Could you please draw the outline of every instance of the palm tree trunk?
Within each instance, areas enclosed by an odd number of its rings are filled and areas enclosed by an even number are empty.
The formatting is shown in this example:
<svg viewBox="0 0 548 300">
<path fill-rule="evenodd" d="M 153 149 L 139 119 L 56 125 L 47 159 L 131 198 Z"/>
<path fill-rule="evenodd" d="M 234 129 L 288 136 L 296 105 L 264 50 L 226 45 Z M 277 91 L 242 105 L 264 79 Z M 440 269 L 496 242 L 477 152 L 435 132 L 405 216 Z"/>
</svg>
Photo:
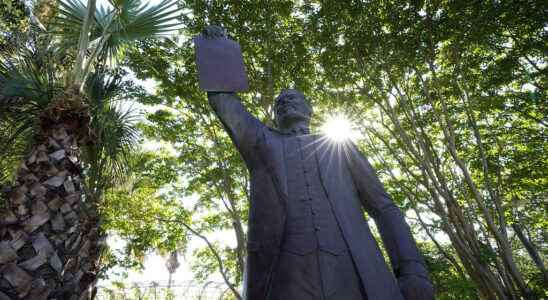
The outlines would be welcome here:
<svg viewBox="0 0 548 300">
<path fill-rule="evenodd" d="M 37 142 L 23 162 L 15 183 L 7 192 L 6 206 L 0 207 L 0 219 L 5 223 L 0 228 L 0 298 L 7 295 L 12 299 L 85 299 L 90 286 L 94 284 L 97 278 L 99 254 L 102 236 L 99 232 L 98 219 L 94 203 L 85 199 L 81 182 L 81 169 L 78 150 L 79 119 L 43 122 L 40 135 Z"/>
</svg>

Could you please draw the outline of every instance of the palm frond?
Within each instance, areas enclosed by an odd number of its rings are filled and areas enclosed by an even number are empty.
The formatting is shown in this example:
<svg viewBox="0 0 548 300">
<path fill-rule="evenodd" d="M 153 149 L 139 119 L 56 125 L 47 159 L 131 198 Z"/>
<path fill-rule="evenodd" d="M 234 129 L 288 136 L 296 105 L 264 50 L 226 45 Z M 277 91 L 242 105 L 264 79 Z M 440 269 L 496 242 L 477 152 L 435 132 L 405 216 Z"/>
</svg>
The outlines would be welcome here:
<svg viewBox="0 0 548 300">
<path fill-rule="evenodd" d="M 165 0 L 156 5 L 149 7 L 148 4 L 141 5 L 139 0 L 126 0 L 127 4 L 121 12 L 119 20 L 121 26 L 118 33 L 126 40 L 133 40 L 151 37 L 161 36 L 169 32 L 172 32 L 179 24 L 178 22 L 174 22 L 180 17 L 177 14 L 178 8 L 176 2 L 172 0 Z"/>
<path fill-rule="evenodd" d="M 100 30 L 101 34 L 112 24 L 112 20 L 116 17 L 116 10 L 104 6 L 100 6 L 96 8 L 95 15 L 95 19 L 97 23 L 98 28 L 98 32 Z M 101 36 L 91 36 L 94 38 L 98 38 Z"/>
<path fill-rule="evenodd" d="M 47 107 L 55 95 L 57 95 L 62 89 L 61 83 L 58 79 L 52 63 L 48 54 L 43 54 L 38 51 L 32 51 L 28 49 L 20 49 L 20 53 L 16 56 L 0 57 L 0 119 L 5 121 L 9 120 L 10 124 L 20 129 L 13 131 L 19 133 L 30 129 L 36 122 L 40 113 Z"/>
<path fill-rule="evenodd" d="M 119 12 L 108 31 L 109 35 L 102 50 L 102 55 L 112 61 L 116 61 L 123 53 L 130 42 L 150 38 L 156 38 L 165 36 L 177 29 L 180 25 L 176 20 L 180 17 L 177 13 L 178 9 L 176 1 L 170 0 L 165 0 L 154 6 L 149 6 L 148 3 L 143 5 L 140 0 L 127 0 L 120 1 Z"/>
<path fill-rule="evenodd" d="M 129 43 L 136 40 L 161 37 L 177 29 L 181 25 L 176 21 L 179 17 L 177 4 L 175 0 L 165 0 L 151 7 L 148 3 L 143 4 L 140 0 L 122 0 L 120 1 L 111 1 L 112 7 L 98 6 L 95 11 L 90 33 L 90 44 L 96 56 L 106 61 L 115 62 L 120 56 Z M 61 0 L 59 13 L 54 22 L 54 33 L 60 37 L 60 43 L 64 49 L 74 49 L 77 43 L 87 9 L 85 4 L 79 0 Z"/>
<path fill-rule="evenodd" d="M 50 62 L 51 56 L 40 49 L 19 48 L 18 53 L 0 55 L 0 146 L 0 156 L 2 160 L 0 164 L 0 182 L 4 182 L 11 178 L 26 150 L 33 140 L 32 138 L 38 131 L 38 124 L 39 116 L 49 104 L 55 95 L 61 91 L 61 85 L 55 74 L 54 67 Z"/>
<path fill-rule="evenodd" d="M 78 42 L 84 20 L 87 10 L 86 6 L 80 0 L 62 0 L 64 1 L 59 1 L 58 14 L 52 21 L 52 33 L 59 37 L 58 46 L 66 51 L 75 49 Z"/>
<path fill-rule="evenodd" d="M 0 57 L 0 95 L 3 99 L 0 101 L 13 101 L 17 98 L 18 102 L 23 102 L 39 107 L 48 104 L 54 94 L 59 91 L 60 86 L 52 64 L 49 62 L 47 56 L 45 61 L 39 59 L 39 53 L 26 49 L 21 49 L 17 56 L 5 57 Z"/>
<path fill-rule="evenodd" d="M 88 146 L 84 154 L 84 159 L 88 166 L 88 180 L 92 188 L 102 190 L 122 181 L 128 173 L 127 167 L 129 159 L 139 138 L 139 133 L 136 125 L 138 118 L 133 109 L 120 100 L 120 91 L 121 77 L 116 74 L 94 73 L 87 80 L 86 89 L 90 110 L 92 116 L 91 127 L 95 137 L 94 142 Z"/>
<path fill-rule="evenodd" d="M 114 101 L 121 91 L 121 82 L 123 74 L 115 71 L 107 73 L 104 69 L 99 67 L 98 70 L 90 75 L 86 83 L 86 94 L 93 109 L 98 109 L 103 107 L 101 106 Z"/>
</svg>

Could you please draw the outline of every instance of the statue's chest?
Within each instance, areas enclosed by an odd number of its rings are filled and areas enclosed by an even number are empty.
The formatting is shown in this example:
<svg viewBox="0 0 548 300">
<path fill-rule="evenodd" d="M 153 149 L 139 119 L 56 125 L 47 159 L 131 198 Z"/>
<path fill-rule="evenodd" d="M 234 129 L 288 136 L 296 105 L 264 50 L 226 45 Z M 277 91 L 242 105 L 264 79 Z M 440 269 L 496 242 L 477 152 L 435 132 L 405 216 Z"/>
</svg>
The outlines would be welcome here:
<svg viewBox="0 0 548 300">
<path fill-rule="evenodd" d="M 310 206 L 311 203 L 326 203 L 327 199 L 319 172 L 318 161 L 315 152 L 314 138 L 308 136 L 297 136 L 284 139 L 284 156 L 285 184 L 287 188 L 288 212 L 289 217 L 294 214 L 300 216 L 302 208 Z"/>
<path fill-rule="evenodd" d="M 293 136 L 283 139 L 284 167 L 287 190 L 289 199 L 298 200 L 302 201 L 304 197 L 313 197 L 315 198 L 322 197 L 325 195 L 317 193 L 322 190 L 320 175 L 318 171 L 318 162 L 315 155 L 315 150 L 314 139 L 310 136 Z"/>
</svg>

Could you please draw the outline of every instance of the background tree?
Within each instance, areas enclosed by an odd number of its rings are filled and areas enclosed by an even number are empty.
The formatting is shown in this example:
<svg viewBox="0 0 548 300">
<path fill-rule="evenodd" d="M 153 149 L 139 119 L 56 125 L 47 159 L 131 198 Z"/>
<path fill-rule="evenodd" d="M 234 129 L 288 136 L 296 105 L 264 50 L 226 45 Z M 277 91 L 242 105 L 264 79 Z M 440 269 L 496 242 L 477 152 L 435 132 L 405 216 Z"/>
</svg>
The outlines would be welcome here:
<svg viewBox="0 0 548 300">
<path fill-rule="evenodd" d="M 168 291 L 171 287 L 172 281 L 172 276 L 176 271 L 180 264 L 178 260 L 178 255 L 177 251 L 172 251 L 169 255 L 168 259 L 166 261 L 166 267 L 168 270 L 169 274 L 168 285 L 167 287 Z"/>
<path fill-rule="evenodd" d="M 355 121 L 367 138 L 364 147 L 366 153 L 375 154 L 389 177 L 396 183 L 391 187 L 407 196 L 403 203 L 425 219 L 434 218 L 434 226 L 424 223 L 424 229 L 441 229 L 450 239 L 464 268 L 485 298 L 515 299 L 540 297 L 542 289 L 536 278 L 545 278 L 546 271 L 533 242 L 520 238 L 521 227 L 512 225 L 523 221 L 510 212 L 519 210 L 513 197 L 516 189 L 509 189 L 509 182 L 516 180 L 521 159 L 514 160 L 516 152 L 528 153 L 532 147 L 539 151 L 547 145 L 542 140 L 545 135 L 544 117 L 539 117 L 545 107 L 528 101 L 526 112 L 513 109 L 520 98 L 544 95 L 544 88 L 538 81 L 545 71 L 537 65 L 545 49 L 540 40 L 546 33 L 539 15 L 535 12 L 542 4 L 497 3 L 447 4 L 437 1 L 421 3 L 374 3 L 356 4 L 326 1 L 310 8 L 313 13 L 310 31 L 318 33 L 316 48 L 322 49 L 319 59 L 329 84 L 323 88 L 341 101 L 349 112 L 364 117 Z M 526 178 L 538 178 L 538 186 L 527 190 L 533 193 L 546 184 L 545 158 L 529 157 Z M 547 197 L 542 193 L 522 201 L 523 205 L 538 205 L 537 201 Z M 523 252 L 529 253 L 530 259 L 525 266 L 520 258 Z M 532 268 L 537 270 L 529 284 L 525 278 Z M 533 18 L 531 22 L 519 23 L 526 16 Z M 534 240 L 543 241 L 541 230 Z M 538 221 L 529 228 L 540 228 Z M 525 51 L 521 44 L 529 45 Z"/>
</svg>

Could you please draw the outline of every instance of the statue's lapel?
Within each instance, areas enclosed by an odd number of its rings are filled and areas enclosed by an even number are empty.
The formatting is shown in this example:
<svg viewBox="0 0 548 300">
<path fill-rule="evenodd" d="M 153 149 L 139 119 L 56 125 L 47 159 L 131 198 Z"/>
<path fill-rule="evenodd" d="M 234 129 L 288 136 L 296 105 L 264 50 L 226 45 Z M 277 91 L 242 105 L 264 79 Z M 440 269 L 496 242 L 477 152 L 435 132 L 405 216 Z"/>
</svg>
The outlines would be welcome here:
<svg viewBox="0 0 548 300">
<path fill-rule="evenodd" d="M 281 196 L 286 200 L 288 195 L 287 180 L 286 167 L 284 157 L 284 144 L 283 137 L 273 132 L 269 132 L 272 133 L 265 136 L 265 154 L 267 166 L 272 174 L 276 185 L 278 185 L 278 189 L 282 194 Z"/>
<path fill-rule="evenodd" d="M 325 192 L 337 190 L 330 187 L 334 186 L 335 188 L 342 175 L 342 165 L 345 153 L 344 153 L 344 148 L 340 143 L 335 143 L 324 136 L 318 136 L 315 141 L 317 145 L 316 158 L 318 162 L 319 169 L 322 182 L 327 191 Z"/>
</svg>

